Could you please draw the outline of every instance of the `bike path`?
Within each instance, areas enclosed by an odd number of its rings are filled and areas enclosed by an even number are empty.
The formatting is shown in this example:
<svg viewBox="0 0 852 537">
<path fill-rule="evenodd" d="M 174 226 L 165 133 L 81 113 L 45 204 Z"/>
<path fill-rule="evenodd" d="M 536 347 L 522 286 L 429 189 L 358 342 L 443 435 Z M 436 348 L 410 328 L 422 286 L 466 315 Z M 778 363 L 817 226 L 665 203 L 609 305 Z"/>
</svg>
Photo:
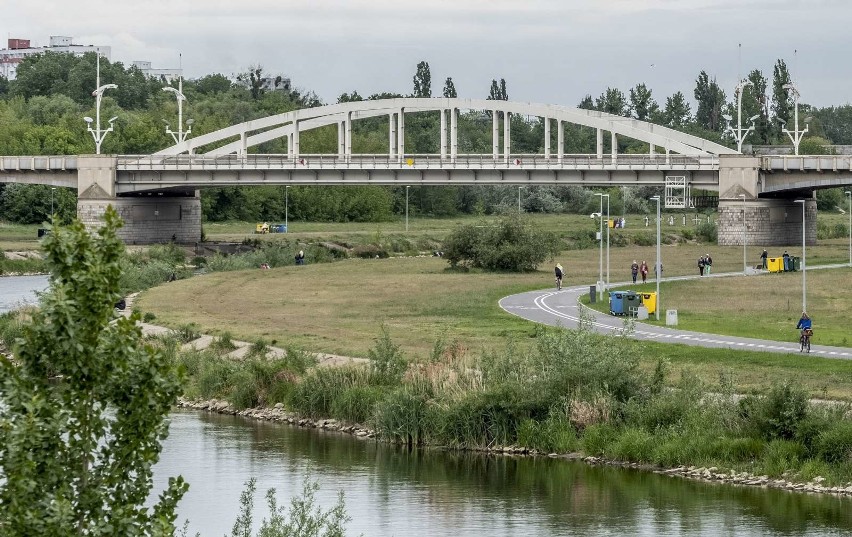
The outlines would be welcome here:
<svg viewBox="0 0 852 537">
<path fill-rule="evenodd" d="M 499 302 L 500 307 L 508 313 L 537 323 L 568 328 L 577 328 L 580 320 L 580 310 L 584 310 L 594 330 L 602 334 L 617 333 L 625 329 L 625 318 L 598 312 L 579 303 L 579 298 L 589 292 L 589 285 L 566 288 L 558 291 L 552 289 L 532 291 L 504 297 Z M 641 340 L 714 348 L 722 348 L 782 353 L 800 353 L 799 342 L 784 342 L 696 332 L 652 325 L 636 321 L 631 337 Z M 852 349 L 812 344 L 810 354 L 826 358 L 852 359 Z M 737 276 L 742 276 L 741 272 L 713 274 L 706 276 L 686 276 L 661 278 L 661 282 Z M 809 267 L 808 270 L 848 267 L 848 264 Z M 614 283 L 610 287 L 620 287 L 632 285 L 630 281 Z M 798 332 L 791 329 L 791 334 Z"/>
</svg>

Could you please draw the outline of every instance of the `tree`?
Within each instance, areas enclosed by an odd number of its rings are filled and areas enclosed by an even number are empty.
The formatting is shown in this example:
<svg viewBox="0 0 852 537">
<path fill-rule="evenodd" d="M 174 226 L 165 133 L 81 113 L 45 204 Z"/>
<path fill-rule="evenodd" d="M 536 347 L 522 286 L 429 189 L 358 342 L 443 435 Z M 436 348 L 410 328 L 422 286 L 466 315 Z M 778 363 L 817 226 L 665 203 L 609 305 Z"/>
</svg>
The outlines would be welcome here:
<svg viewBox="0 0 852 537">
<path fill-rule="evenodd" d="M 587 94 L 580 102 L 577 107 L 580 109 L 591 110 L 595 110 L 595 107 L 593 99 L 591 95 Z"/>
<path fill-rule="evenodd" d="M 417 64 L 417 71 L 413 79 L 414 88 L 413 97 L 424 98 L 429 98 L 432 96 L 431 89 L 431 77 L 429 65 L 427 61 L 422 61 Z"/>
<path fill-rule="evenodd" d="M 600 111 L 615 115 L 629 117 L 630 113 L 630 109 L 625 96 L 619 89 L 609 87 L 595 100 L 595 108 Z"/>
<path fill-rule="evenodd" d="M 457 98 L 457 92 L 451 77 L 448 77 L 445 82 L 443 93 L 444 98 Z"/>
<path fill-rule="evenodd" d="M 691 121 L 691 112 L 689 103 L 687 103 L 685 97 L 682 92 L 676 92 L 675 94 L 667 98 L 665 106 L 662 114 L 665 125 L 677 129 L 682 128 Z"/>
<path fill-rule="evenodd" d="M 715 78 L 710 80 L 708 74 L 702 70 L 696 82 L 696 87 L 694 91 L 694 96 L 698 103 L 695 119 L 699 126 L 707 130 L 717 132 L 722 131 L 722 112 L 726 99 L 725 93 L 716 82 Z"/>
<path fill-rule="evenodd" d="M 501 100 L 508 101 L 508 96 L 507 89 L 505 79 L 501 78 L 499 83 L 493 79 L 491 85 L 488 100 Z"/>
<path fill-rule="evenodd" d="M 177 503 L 188 488 L 181 477 L 173 478 L 152 508 L 145 507 L 152 488 L 152 469 L 159 457 L 162 439 L 168 434 L 165 419 L 182 388 L 175 365 L 161 352 L 141 343 L 138 312 L 126 318 L 115 319 L 113 304 L 118 300 L 123 244 L 115 235 L 121 221 L 111 207 L 105 214 L 105 226 L 93 237 L 78 220 L 68 228 L 58 227 L 44 241 L 47 262 L 51 269 L 51 286 L 15 348 L 15 360 L 0 357 L 0 494 L 3 515 L 0 525 L 3 536 L 64 535 L 173 535 Z"/>
<path fill-rule="evenodd" d="M 648 89 L 643 82 L 630 89 L 629 94 L 630 102 L 630 106 L 633 111 L 634 117 L 639 120 L 645 121 L 649 119 L 658 112 L 658 106 L 652 95 L 652 91 Z"/>
<path fill-rule="evenodd" d="M 748 118 L 758 116 L 755 122 L 755 128 L 751 139 L 753 143 L 762 144 L 766 144 L 770 143 L 770 136 L 771 128 L 769 122 L 769 117 L 768 102 L 766 97 L 767 79 L 762 75 L 761 71 L 755 69 L 749 73 L 747 80 L 751 83 L 743 88 L 743 101 L 742 105 L 743 121 L 746 122 Z"/>
<path fill-rule="evenodd" d="M 785 61 L 779 58 L 776 63 L 773 70 L 772 100 L 771 109 L 773 116 L 773 121 L 772 126 L 774 139 L 783 141 L 786 137 L 782 132 L 782 128 L 785 123 L 790 123 L 794 104 L 790 90 L 784 87 L 784 86 L 792 82 Z"/>
<path fill-rule="evenodd" d="M 264 84 L 263 67 L 259 65 L 249 66 L 248 71 L 238 74 L 236 78 L 240 82 L 246 85 L 253 99 L 257 100 L 265 91 Z"/>
<path fill-rule="evenodd" d="M 207 75 L 197 80 L 194 85 L 197 91 L 202 94 L 209 95 L 213 95 L 226 92 L 232 87 L 232 81 L 222 74 L 213 74 L 211 75 Z"/>
</svg>

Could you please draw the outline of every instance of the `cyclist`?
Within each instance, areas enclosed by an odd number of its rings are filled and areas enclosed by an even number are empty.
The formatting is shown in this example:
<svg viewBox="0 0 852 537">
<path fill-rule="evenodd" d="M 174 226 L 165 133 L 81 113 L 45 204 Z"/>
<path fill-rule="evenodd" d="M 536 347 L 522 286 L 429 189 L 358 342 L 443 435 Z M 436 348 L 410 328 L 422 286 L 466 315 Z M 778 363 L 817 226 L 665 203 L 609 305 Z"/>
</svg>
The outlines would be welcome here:
<svg viewBox="0 0 852 537">
<path fill-rule="evenodd" d="M 801 317 L 797 324 L 796 328 L 801 330 L 800 341 L 803 345 L 806 342 L 808 342 L 812 334 L 812 321 L 805 311 L 803 312 Z"/>
<path fill-rule="evenodd" d="M 557 290 L 561 290 L 561 287 L 564 274 L 564 270 L 560 263 L 557 263 L 554 270 Z"/>
</svg>

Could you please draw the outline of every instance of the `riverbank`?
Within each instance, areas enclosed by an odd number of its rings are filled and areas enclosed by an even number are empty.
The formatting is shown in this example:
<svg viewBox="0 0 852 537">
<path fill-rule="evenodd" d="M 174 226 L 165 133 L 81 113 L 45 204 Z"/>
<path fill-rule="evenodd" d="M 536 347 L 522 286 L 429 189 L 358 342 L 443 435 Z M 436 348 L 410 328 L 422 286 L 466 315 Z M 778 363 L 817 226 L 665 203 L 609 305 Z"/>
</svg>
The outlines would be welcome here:
<svg viewBox="0 0 852 537">
<path fill-rule="evenodd" d="M 785 478 L 773 479 L 766 475 L 757 475 L 746 472 L 722 471 L 716 467 L 681 466 L 666 468 L 647 464 L 633 463 L 586 455 L 580 452 L 564 453 L 547 453 L 519 446 L 497 446 L 488 448 L 463 450 L 498 456 L 516 456 L 539 457 L 579 461 L 592 465 L 619 467 L 652 472 L 658 474 L 729 485 L 779 489 L 794 492 L 801 492 L 842 496 L 852 496 L 852 483 L 842 486 L 824 486 L 824 477 L 818 476 L 807 482 L 795 482 Z M 351 435 L 357 438 L 381 441 L 376 435 L 375 431 L 362 425 L 350 424 L 333 419 L 310 419 L 286 410 L 281 402 L 270 408 L 261 408 L 237 409 L 226 401 L 214 399 L 205 401 L 195 401 L 179 398 L 178 407 L 186 409 L 236 416 L 268 422 L 283 423 L 305 428 L 317 429 Z M 447 449 L 446 447 L 422 446 L 427 449 Z"/>
</svg>

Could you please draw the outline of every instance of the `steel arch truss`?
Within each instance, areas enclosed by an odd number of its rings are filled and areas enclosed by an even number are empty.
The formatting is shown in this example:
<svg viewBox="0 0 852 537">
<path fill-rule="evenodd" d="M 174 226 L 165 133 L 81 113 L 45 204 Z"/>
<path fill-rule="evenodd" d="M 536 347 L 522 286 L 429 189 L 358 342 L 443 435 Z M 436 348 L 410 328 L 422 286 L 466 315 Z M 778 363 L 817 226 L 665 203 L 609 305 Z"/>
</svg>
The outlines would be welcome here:
<svg viewBox="0 0 852 537">
<path fill-rule="evenodd" d="M 492 147 L 494 159 L 509 159 L 511 148 L 509 121 L 503 121 L 503 147 L 499 147 L 500 137 L 500 116 L 514 115 L 545 117 L 544 158 L 562 158 L 564 145 L 563 124 L 568 123 L 594 128 L 597 132 L 597 156 L 602 158 L 603 132 L 609 132 L 612 137 L 612 156 L 616 157 L 618 135 L 648 143 L 652 155 L 658 146 L 669 152 L 692 156 L 709 156 L 738 153 L 733 149 L 665 127 L 646 122 L 595 111 L 552 105 L 493 100 L 441 98 L 400 98 L 394 99 L 358 101 L 298 110 L 249 121 L 190 139 L 160 151 L 154 155 L 196 154 L 199 148 L 221 145 L 203 154 L 209 156 L 246 155 L 250 147 L 283 137 L 288 139 L 288 158 L 300 159 L 299 137 L 301 132 L 330 125 L 338 125 L 338 158 L 352 157 L 352 122 L 361 119 L 384 116 L 389 118 L 389 157 L 401 160 L 405 154 L 405 113 L 431 111 L 441 112 L 441 158 L 455 158 L 458 154 L 458 116 L 460 110 L 486 110 L 492 112 Z M 552 155 L 550 144 L 550 130 L 553 120 L 557 125 L 557 142 L 556 154 Z"/>
</svg>

